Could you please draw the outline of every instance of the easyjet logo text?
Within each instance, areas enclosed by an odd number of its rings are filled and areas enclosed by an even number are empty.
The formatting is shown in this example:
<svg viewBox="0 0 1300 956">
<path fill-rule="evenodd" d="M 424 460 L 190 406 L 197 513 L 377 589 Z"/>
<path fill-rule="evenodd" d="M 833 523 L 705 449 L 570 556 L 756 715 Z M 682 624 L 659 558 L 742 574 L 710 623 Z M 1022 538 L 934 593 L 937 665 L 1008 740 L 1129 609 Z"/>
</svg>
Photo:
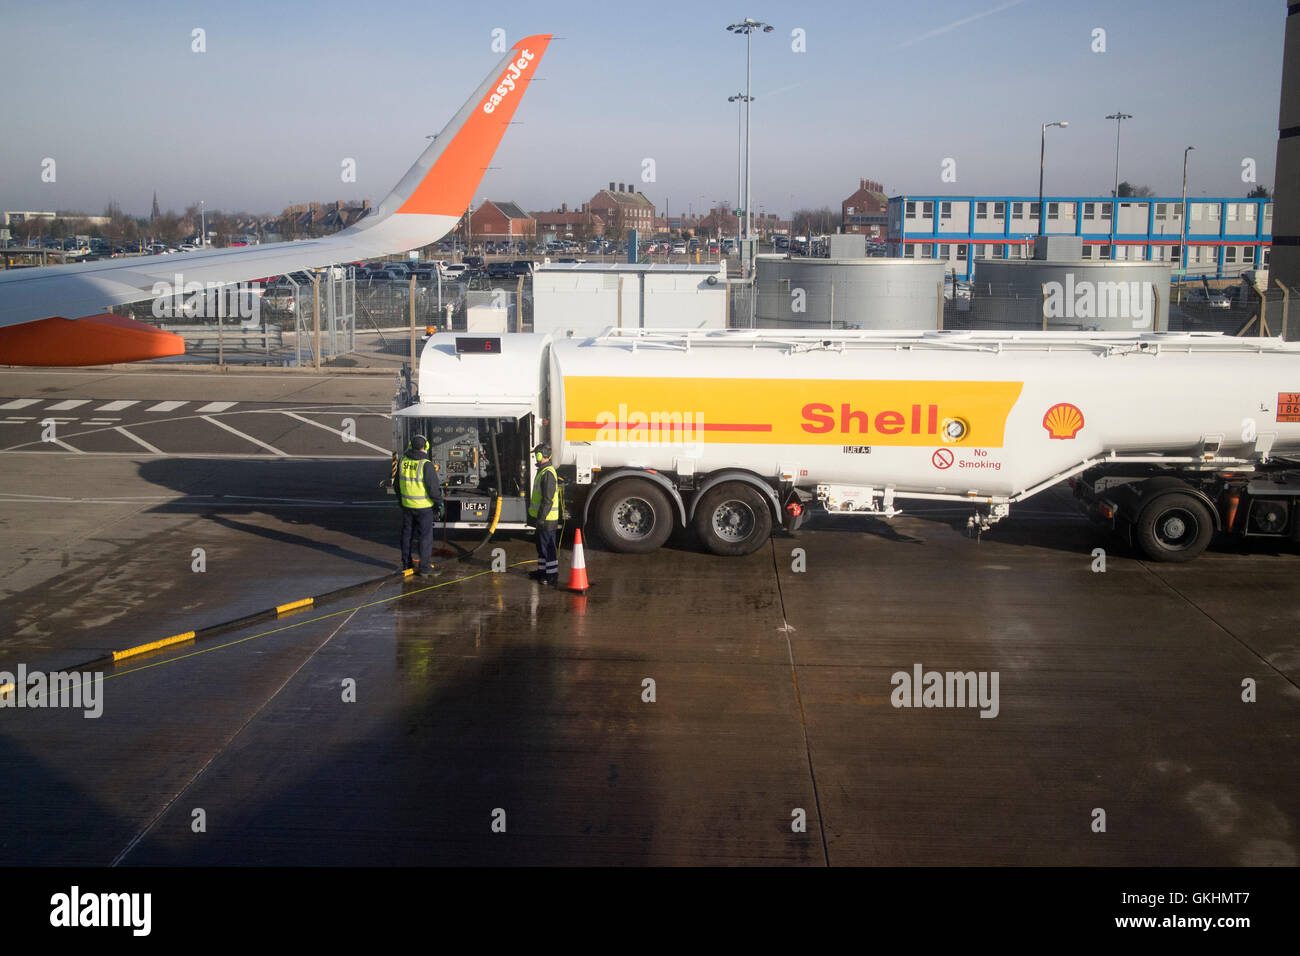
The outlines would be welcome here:
<svg viewBox="0 0 1300 956">
<path fill-rule="evenodd" d="M 512 92 L 516 89 L 517 82 L 535 56 L 530 50 L 526 49 L 521 51 L 519 58 L 509 65 L 494 93 L 483 104 L 483 111 L 488 114 L 493 113 L 496 107 Z"/>
</svg>

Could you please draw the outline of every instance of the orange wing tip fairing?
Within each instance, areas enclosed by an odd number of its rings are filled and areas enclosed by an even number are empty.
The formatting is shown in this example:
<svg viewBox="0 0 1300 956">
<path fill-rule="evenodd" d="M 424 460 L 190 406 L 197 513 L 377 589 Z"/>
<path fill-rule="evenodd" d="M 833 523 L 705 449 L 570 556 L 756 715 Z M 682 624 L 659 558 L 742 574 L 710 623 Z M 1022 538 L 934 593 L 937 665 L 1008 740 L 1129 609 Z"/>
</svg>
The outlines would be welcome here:
<svg viewBox="0 0 1300 956">
<path fill-rule="evenodd" d="M 473 195 L 536 71 L 552 36 L 541 34 L 522 39 L 514 45 L 494 83 L 487 84 L 463 124 L 407 200 L 395 211 L 401 214 L 432 214 L 459 217 L 472 201 Z"/>
<path fill-rule="evenodd" d="M 108 313 L 73 320 L 57 317 L 0 328 L 0 364 L 20 366 L 63 367 L 124 363 L 184 354 L 184 338 L 130 318 Z"/>
<path fill-rule="evenodd" d="M 1081 411 L 1074 405 L 1070 403 L 1059 403 L 1049 408 L 1045 414 L 1042 422 L 1043 426 L 1048 432 L 1051 439 L 1073 439 L 1084 425 L 1084 417 Z"/>
</svg>

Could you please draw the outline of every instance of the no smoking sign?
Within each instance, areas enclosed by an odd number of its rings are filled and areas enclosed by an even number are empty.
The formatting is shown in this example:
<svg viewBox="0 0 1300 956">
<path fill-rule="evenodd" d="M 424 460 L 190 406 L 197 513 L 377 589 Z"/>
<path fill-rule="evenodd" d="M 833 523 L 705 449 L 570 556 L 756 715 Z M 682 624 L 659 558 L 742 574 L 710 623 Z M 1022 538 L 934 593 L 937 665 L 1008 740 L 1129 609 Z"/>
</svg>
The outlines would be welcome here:
<svg viewBox="0 0 1300 956">
<path fill-rule="evenodd" d="M 935 451 L 932 457 L 932 463 L 935 468 L 942 470 L 951 467 L 954 461 L 954 455 L 950 450 L 942 448 Z"/>
</svg>

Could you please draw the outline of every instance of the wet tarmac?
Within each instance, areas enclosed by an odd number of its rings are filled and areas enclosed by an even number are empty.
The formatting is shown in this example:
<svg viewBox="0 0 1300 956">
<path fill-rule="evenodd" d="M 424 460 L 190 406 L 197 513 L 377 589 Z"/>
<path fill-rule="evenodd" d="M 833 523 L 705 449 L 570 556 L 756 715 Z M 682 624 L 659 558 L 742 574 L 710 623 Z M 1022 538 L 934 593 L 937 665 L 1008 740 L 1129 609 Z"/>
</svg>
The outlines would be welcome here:
<svg viewBox="0 0 1300 956">
<path fill-rule="evenodd" d="M 100 718 L 72 709 L 0 709 L 0 763 L 15 786 L 0 789 L 0 864 L 17 864 L 947 864 L 1295 865 L 1300 804 L 1299 554 L 1251 545 L 1214 549 L 1189 565 L 1150 565 L 1078 517 L 1061 488 L 1032 501 L 977 542 L 963 532 L 965 514 L 933 508 L 894 520 L 830 519 L 741 559 L 721 559 L 696 550 L 685 534 L 652 556 L 615 555 L 588 544 L 589 595 L 548 591 L 526 578 L 534 550 L 527 537 L 494 540 L 467 562 L 443 555 L 436 582 L 396 579 L 396 509 L 376 487 L 384 461 L 163 459 L 50 453 L 7 457 L 0 492 L 0 670 L 64 671 L 104 653 L 345 586 L 370 582 L 333 601 L 105 668 Z M 953 706 L 900 706 L 899 684 L 919 671 L 966 673 L 988 693 Z M 1255 702 L 1242 701 L 1245 680 L 1254 681 Z M 478 542 L 449 540 L 456 555 Z M 493 572 L 493 547 L 508 567 Z"/>
</svg>

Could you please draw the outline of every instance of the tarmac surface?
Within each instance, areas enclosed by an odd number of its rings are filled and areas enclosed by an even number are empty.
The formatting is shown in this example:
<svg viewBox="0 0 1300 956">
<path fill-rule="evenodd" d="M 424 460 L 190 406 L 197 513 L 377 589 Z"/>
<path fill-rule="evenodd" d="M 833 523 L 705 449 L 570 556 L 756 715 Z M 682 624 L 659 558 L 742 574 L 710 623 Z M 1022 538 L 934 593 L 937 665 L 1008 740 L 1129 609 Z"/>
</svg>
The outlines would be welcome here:
<svg viewBox="0 0 1300 956">
<path fill-rule="evenodd" d="M 0 763 L 12 785 L 0 789 L 0 864 L 169 865 L 296 864 L 869 864 L 1296 865 L 1300 814 L 1300 553 L 1248 544 L 1221 544 L 1188 565 L 1152 565 L 1082 519 L 1061 487 L 1029 501 L 979 541 L 966 536 L 964 511 L 928 507 L 893 520 L 826 519 L 739 560 L 706 555 L 683 533 L 654 555 L 614 555 L 588 542 L 589 594 L 548 591 L 525 577 L 536 554 L 528 537 L 500 537 L 462 561 L 478 538 L 449 538 L 436 581 L 396 577 L 396 505 L 377 486 L 389 465 L 374 448 L 340 450 L 336 418 L 366 408 L 376 413 L 367 439 L 386 447 L 388 378 L 179 376 L 72 373 L 0 373 L 0 394 L 39 403 L 0 411 L 39 419 L 57 401 L 92 399 L 66 416 L 108 415 L 167 454 L 128 449 L 15 449 L 27 432 L 0 445 L 0 671 L 69 671 L 106 653 L 355 584 L 339 598 L 103 668 L 101 717 L 74 709 L 0 708 Z M 963 706 L 899 706 L 898 682 L 919 670 L 983 674 L 990 696 Z M 187 451 L 180 438 L 216 431 L 205 414 L 282 450 Z M 161 427 L 149 415 L 174 415 L 186 423 Z M 145 402 L 192 404 L 152 413 Z M 215 413 L 193 403 L 238 402 Z"/>
</svg>

